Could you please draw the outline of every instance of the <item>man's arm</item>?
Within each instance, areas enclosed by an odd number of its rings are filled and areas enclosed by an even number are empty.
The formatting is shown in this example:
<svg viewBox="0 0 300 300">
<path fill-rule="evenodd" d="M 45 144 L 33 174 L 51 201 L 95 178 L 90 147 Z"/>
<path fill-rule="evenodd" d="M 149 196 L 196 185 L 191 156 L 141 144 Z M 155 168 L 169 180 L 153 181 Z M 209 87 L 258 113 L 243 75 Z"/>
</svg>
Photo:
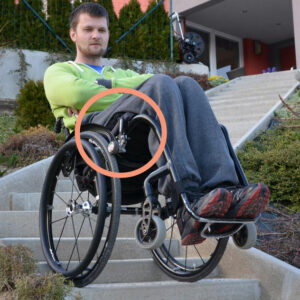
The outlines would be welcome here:
<svg viewBox="0 0 300 300">
<path fill-rule="evenodd" d="M 59 107 L 70 107 L 74 109 L 80 110 L 87 101 L 96 94 L 107 89 L 103 86 L 99 85 L 95 82 L 83 79 L 78 76 L 72 67 L 65 64 L 55 64 L 48 68 L 44 77 L 44 82 L 45 92 L 52 109 L 55 109 Z M 96 101 L 88 110 L 88 112 L 95 111 L 102 111 L 120 97 L 120 94 L 113 94 L 103 97 L 100 101 Z"/>
<path fill-rule="evenodd" d="M 134 89 L 142 83 L 154 75 L 152 74 L 143 74 L 141 75 L 134 71 L 127 69 L 128 70 L 118 69 L 114 71 L 114 76 L 112 79 L 111 86 L 112 88 L 121 87 L 131 88 Z"/>
</svg>

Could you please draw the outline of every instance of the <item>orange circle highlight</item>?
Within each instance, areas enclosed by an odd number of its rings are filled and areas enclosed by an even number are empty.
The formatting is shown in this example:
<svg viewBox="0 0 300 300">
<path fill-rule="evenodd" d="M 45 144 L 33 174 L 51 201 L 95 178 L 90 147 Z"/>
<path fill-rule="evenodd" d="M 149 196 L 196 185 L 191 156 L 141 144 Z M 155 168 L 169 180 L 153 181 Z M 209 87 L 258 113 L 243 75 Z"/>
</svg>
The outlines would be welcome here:
<svg viewBox="0 0 300 300">
<path fill-rule="evenodd" d="M 109 177 L 120 178 L 127 178 L 136 176 L 143 173 L 155 164 L 161 155 L 164 149 L 166 144 L 167 134 L 167 128 L 165 119 L 163 113 L 159 107 L 150 97 L 143 93 L 139 91 L 129 88 L 113 88 L 101 92 L 93 96 L 81 109 L 76 122 L 75 129 L 75 139 L 76 145 L 80 154 L 86 163 L 97 172 L 98 172 Z M 101 98 L 108 95 L 112 94 L 117 93 L 131 94 L 136 96 L 142 99 L 146 102 L 153 108 L 157 115 L 159 119 L 161 126 L 161 141 L 159 146 L 155 154 L 150 161 L 143 166 L 135 170 L 128 172 L 112 172 L 107 170 L 100 167 L 96 164 L 88 157 L 83 148 L 80 137 L 80 127 L 84 116 L 88 108 L 94 103 Z"/>
</svg>

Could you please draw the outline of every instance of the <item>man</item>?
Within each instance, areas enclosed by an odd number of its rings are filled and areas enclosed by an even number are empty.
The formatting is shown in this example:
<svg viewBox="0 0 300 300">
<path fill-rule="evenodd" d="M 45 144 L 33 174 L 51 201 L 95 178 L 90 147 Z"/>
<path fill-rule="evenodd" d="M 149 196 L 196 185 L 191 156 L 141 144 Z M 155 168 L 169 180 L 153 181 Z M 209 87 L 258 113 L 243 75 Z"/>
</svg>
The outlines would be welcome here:
<svg viewBox="0 0 300 300">
<path fill-rule="evenodd" d="M 73 11 L 70 16 L 70 37 L 76 46 L 77 54 L 75 61 L 54 64 L 47 69 L 44 80 L 45 91 L 55 117 L 63 117 L 65 126 L 71 129 L 75 126 L 76 119 L 75 115 L 92 96 L 106 89 L 117 87 L 134 88 L 148 95 L 158 104 L 163 113 L 166 120 L 168 134 L 167 143 L 184 188 L 195 211 L 202 217 L 255 218 L 267 205 L 269 197 L 269 190 L 264 184 L 260 183 L 237 189 L 239 183 L 232 160 L 229 154 L 225 139 L 206 97 L 202 89 L 193 79 L 181 76 L 174 80 L 165 75 L 144 74 L 140 75 L 130 70 L 114 69 L 108 66 L 102 67 L 102 60 L 107 48 L 109 37 L 108 25 L 109 21 L 107 12 L 101 5 L 90 2 L 82 4 Z M 111 126 L 115 116 L 123 112 L 144 113 L 157 118 L 152 108 L 145 102 L 132 95 L 113 94 L 102 98 L 91 106 L 83 122 Z M 182 207 L 178 212 L 178 225 L 182 238 L 182 245 L 189 245 L 199 243 L 203 240 L 199 235 L 200 225 Z M 169 178 L 159 181 L 159 191 L 166 196 L 170 196 L 172 192 Z M 149 150 L 152 154 L 156 152 L 158 142 L 151 130 L 148 137 Z M 160 158 L 158 165 L 163 163 Z"/>
</svg>

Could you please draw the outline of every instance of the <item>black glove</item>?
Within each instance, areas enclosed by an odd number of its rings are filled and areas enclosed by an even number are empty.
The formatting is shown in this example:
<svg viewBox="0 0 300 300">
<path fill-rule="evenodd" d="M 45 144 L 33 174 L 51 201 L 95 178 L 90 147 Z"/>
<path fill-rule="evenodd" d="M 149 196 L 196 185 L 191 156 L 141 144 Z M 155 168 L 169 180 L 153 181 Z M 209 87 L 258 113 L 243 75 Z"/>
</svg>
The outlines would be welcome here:
<svg viewBox="0 0 300 300">
<path fill-rule="evenodd" d="M 110 80 L 99 78 L 100 79 L 96 79 L 97 84 L 100 85 L 101 85 L 107 88 L 107 89 L 111 89 L 112 87 L 112 80 Z"/>
</svg>

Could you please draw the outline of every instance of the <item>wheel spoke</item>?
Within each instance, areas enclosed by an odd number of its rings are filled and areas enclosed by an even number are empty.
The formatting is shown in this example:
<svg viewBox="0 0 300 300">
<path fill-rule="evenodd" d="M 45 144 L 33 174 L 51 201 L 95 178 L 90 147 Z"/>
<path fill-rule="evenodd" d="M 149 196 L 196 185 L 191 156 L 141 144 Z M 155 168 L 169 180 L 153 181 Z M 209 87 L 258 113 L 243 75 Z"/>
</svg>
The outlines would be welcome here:
<svg viewBox="0 0 300 300">
<path fill-rule="evenodd" d="M 167 262 L 166 261 L 167 265 L 169 260 L 170 254 L 170 252 L 173 235 L 174 223 L 174 218 L 172 218 L 172 223 L 171 227 L 172 227 L 171 231 L 171 235 L 169 243 L 168 251 Z"/>
<path fill-rule="evenodd" d="M 186 269 L 187 255 L 187 247 L 186 245 L 185 258 L 185 271 Z"/>
<path fill-rule="evenodd" d="M 174 218 L 173 217 L 173 222 L 171 226 L 166 229 L 166 231 L 169 231 L 172 227 L 172 231 L 174 226 L 175 225 L 177 224 L 177 219 L 176 222 Z"/>
<path fill-rule="evenodd" d="M 71 216 L 72 223 L 74 235 L 75 241 L 71 254 L 71 255 L 68 262 L 67 267 L 67 271 L 69 266 L 69 265 L 73 255 L 75 248 L 76 248 L 78 254 L 79 262 L 80 262 L 79 250 L 77 240 L 78 242 L 78 238 L 82 227 L 85 219 L 85 216 L 83 220 L 78 234 L 76 238 L 76 232 L 74 222 L 73 216 Z"/>
<path fill-rule="evenodd" d="M 90 215 L 89 217 L 88 220 L 89 218 L 89 223 L 92 235 L 93 236 L 94 235 L 92 226 L 90 218 Z"/>
<path fill-rule="evenodd" d="M 81 196 L 82 192 L 81 193 L 75 184 L 75 173 L 76 161 L 77 157 L 75 153 L 74 165 L 73 170 L 73 176 L 72 180 L 70 177 L 68 177 L 69 179 L 72 183 L 71 198 L 72 200 L 73 198 L 73 188 L 75 188 L 79 195 L 77 199 L 76 200 L 80 197 L 83 202 L 84 202 L 84 200 Z"/>
<path fill-rule="evenodd" d="M 205 263 L 205 261 L 203 259 L 196 246 L 194 244 L 194 247 L 197 252 L 203 263 L 204 265 Z"/>
<path fill-rule="evenodd" d="M 71 199 L 73 198 L 73 193 L 74 181 L 75 173 L 76 161 L 76 157 L 77 157 L 75 153 L 74 163 L 73 172 L 73 180 L 71 180 L 72 182 Z"/>
<path fill-rule="evenodd" d="M 60 221 L 68 218 L 68 216 L 61 218 L 51 222 L 51 224 L 53 224 Z M 64 223 L 64 225 L 65 225 L 65 224 Z"/>
<path fill-rule="evenodd" d="M 84 200 L 81 196 L 83 192 L 84 191 L 81 191 L 78 196 L 74 201 L 76 202 L 80 197 L 82 201 L 83 203 L 84 201 Z"/>
<path fill-rule="evenodd" d="M 55 248 L 55 252 L 57 252 L 58 247 L 63 233 L 65 227 L 68 217 L 69 216 L 65 217 L 65 220 L 62 231 L 61 232 L 58 242 Z M 53 222 L 52 223 L 53 225 Z"/>
<path fill-rule="evenodd" d="M 88 220 L 89 218 L 89 223 L 92 235 L 92 238 L 94 236 L 94 232 L 93 231 L 91 221 L 89 216 Z M 97 248 L 96 254 L 97 260 L 99 259 L 98 250 Z"/>
<path fill-rule="evenodd" d="M 56 192 L 53 193 L 67 206 L 69 204 Z"/>
</svg>

